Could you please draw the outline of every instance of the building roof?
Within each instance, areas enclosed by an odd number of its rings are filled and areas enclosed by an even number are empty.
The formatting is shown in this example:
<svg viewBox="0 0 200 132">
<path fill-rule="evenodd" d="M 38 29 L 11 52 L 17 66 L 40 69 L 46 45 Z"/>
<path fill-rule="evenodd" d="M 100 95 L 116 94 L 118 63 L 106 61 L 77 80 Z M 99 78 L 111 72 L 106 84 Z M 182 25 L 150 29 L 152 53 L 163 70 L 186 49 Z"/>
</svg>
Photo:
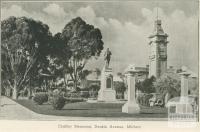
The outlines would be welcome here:
<svg viewBox="0 0 200 132">
<path fill-rule="evenodd" d="M 187 75 L 192 78 L 197 78 L 199 76 L 197 74 L 192 71 L 187 67 L 186 66 L 182 66 L 181 69 L 183 71 L 178 74 L 182 74 L 183 76 L 183 74 Z"/>
</svg>

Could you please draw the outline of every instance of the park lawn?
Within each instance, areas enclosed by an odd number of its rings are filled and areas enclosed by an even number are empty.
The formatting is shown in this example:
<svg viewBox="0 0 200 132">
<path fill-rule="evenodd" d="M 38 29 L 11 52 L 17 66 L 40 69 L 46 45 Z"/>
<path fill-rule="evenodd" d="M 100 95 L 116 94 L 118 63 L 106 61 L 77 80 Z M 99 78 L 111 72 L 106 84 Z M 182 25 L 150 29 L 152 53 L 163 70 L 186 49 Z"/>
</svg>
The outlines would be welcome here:
<svg viewBox="0 0 200 132">
<path fill-rule="evenodd" d="M 16 102 L 33 111 L 40 114 L 50 115 L 63 116 L 83 117 L 126 117 L 145 118 L 167 118 L 167 114 L 156 114 L 148 113 L 132 114 L 122 113 L 121 111 L 123 104 L 124 103 L 90 103 L 84 102 L 70 103 L 66 104 L 64 108 L 61 110 L 56 110 L 49 104 L 38 105 L 31 100 L 27 100 L 23 99 L 25 100 L 16 100 Z"/>
</svg>

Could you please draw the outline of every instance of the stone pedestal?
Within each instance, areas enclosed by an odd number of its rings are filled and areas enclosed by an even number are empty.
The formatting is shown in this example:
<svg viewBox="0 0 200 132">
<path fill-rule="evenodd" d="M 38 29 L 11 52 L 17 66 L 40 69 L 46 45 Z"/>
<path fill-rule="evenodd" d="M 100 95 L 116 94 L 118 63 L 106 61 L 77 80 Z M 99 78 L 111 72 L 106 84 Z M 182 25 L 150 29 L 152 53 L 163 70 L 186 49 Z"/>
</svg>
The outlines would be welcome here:
<svg viewBox="0 0 200 132">
<path fill-rule="evenodd" d="M 135 95 L 136 97 L 135 84 L 135 73 L 133 72 L 129 72 L 131 73 L 126 74 L 127 78 L 128 90 L 127 94 L 128 98 L 128 100 L 122 107 L 122 112 L 127 113 L 138 113 L 140 112 L 140 108 L 138 104 L 136 103 L 136 99 Z"/>
<path fill-rule="evenodd" d="M 100 89 L 98 93 L 98 101 L 102 101 L 109 102 L 116 101 L 116 93 L 113 86 L 113 80 L 112 69 L 107 67 L 104 67 L 101 73 L 101 85 Z"/>
</svg>

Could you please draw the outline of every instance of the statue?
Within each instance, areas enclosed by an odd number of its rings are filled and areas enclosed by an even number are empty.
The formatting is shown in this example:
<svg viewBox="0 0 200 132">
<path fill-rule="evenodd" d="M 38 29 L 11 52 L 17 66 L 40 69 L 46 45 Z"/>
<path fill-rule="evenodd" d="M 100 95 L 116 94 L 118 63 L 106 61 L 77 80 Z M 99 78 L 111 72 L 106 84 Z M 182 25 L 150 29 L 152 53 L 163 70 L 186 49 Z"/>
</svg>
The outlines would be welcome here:
<svg viewBox="0 0 200 132">
<path fill-rule="evenodd" d="M 104 55 L 104 59 L 106 63 L 105 66 L 107 69 L 109 66 L 109 65 L 112 53 L 111 52 L 109 49 L 108 47 Z"/>
</svg>

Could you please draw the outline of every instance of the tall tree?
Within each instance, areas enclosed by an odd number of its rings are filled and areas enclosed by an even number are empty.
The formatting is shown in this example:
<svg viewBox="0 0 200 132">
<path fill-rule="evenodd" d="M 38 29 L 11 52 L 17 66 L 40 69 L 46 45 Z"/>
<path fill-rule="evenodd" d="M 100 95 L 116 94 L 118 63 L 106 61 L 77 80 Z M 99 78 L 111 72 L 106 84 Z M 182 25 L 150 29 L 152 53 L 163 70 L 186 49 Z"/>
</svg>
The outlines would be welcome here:
<svg viewBox="0 0 200 132">
<path fill-rule="evenodd" d="M 150 93 L 155 92 L 155 88 L 153 84 L 156 80 L 157 79 L 153 76 L 149 77 L 151 78 L 146 78 L 145 80 L 141 82 L 137 82 L 136 84 L 136 88 L 141 91 L 145 93 Z"/>
<path fill-rule="evenodd" d="M 181 85 L 180 76 L 178 74 L 174 73 L 166 73 L 162 76 L 160 77 L 162 78 L 157 79 L 155 83 L 154 81 L 154 86 L 156 90 L 156 92 L 164 95 L 168 93 L 171 97 L 171 95 L 176 96 L 180 94 Z"/>
<path fill-rule="evenodd" d="M 123 82 L 116 81 L 115 83 L 114 81 L 114 87 L 117 94 L 118 96 L 120 94 L 122 98 L 126 89 L 125 83 Z"/>
<path fill-rule="evenodd" d="M 50 52 L 48 56 L 48 60 L 50 61 L 48 68 L 50 72 L 54 75 L 55 75 L 55 79 L 57 77 L 64 78 L 65 86 L 66 87 L 68 82 L 67 81 L 66 77 L 69 72 L 70 72 L 70 68 L 68 66 L 69 60 L 71 56 L 71 52 L 68 45 L 65 43 L 61 37 L 61 33 L 58 33 L 54 35 L 52 40 L 51 43 L 50 48 Z"/>
<path fill-rule="evenodd" d="M 125 75 L 120 72 L 119 73 L 118 71 L 117 76 L 121 77 L 119 78 L 122 79 L 123 82 L 125 82 L 124 77 L 125 79 Z"/>
<path fill-rule="evenodd" d="M 100 31 L 98 28 L 94 28 L 94 26 L 88 24 L 79 17 L 73 19 L 65 26 L 61 34 L 61 36 L 65 43 L 69 46 L 72 53 L 72 55 L 70 59 L 69 60 L 68 66 L 70 70 L 69 71 L 70 76 L 74 83 L 74 89 L 78 88 L 77 87 L 78 82 L 80 81 L 81 73 L 85 73 L 83 71 L 88 59 L 90 59 L 92 56 L 97 57 L 98 57 L 103 49 L 103 45 L 102 36 Z"/>
<path fill-rule="evenodd" d="M 48 26 L 39 21 L 35 21 L 35 20 L 24 17 L 18 17 L 20 18 L 13 17 L 11 17 L 1 22 L 1 38 L 2 42 L 1 49 L 4 51 L 1 53 L 2 57 L 2 68 L 3 72 L 7 74 L 9 78 L 6 79 L 2 78 L 2 81 L 6 82 L 12 89 L 13 90 L 12 95 L 14 99 L 17 99 L 17 95 L 20 89 L 22 89 L 24 84 L 28 81 L 30 73 L 37 65 L 39 61 L 42 62 L 45 58 L 48 51 L 49 43 L 50 37 L 51 39 L 51 34 Z"/>
</svg>

